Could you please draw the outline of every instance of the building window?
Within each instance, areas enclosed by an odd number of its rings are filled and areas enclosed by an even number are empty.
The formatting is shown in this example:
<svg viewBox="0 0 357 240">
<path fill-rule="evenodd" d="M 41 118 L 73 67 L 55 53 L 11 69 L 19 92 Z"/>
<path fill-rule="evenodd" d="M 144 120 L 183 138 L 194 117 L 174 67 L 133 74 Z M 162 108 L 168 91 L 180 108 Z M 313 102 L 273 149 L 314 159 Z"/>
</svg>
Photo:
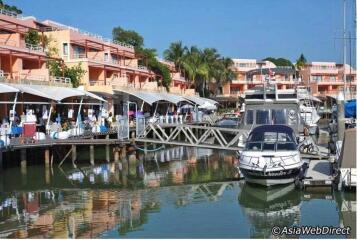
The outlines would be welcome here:
<svg viewBox="0 0 357 240">
<path fill-rule="evenodd" d="M 106 51 L 106 53 L 104 53 L 104 61 L 108 61 L 109 57 L 109 55 Z"/>
<path fill-rule="evenodd" d="M 322 80 L 322 76 L 312 76 L 313 83 L 314 82 L 320 82 Z"/>
<path fill-rule="evenodd" d="M 330 76 L 330 80 L 331 82 L 335 82 L 336 80 L 336 76 Z"/>
<path fill-rule="evenodd" d="M 68 43 L 63 43 L 63 54 L 64 56 L 68 56 Z"/>
<path fill-rule="evenodd" d="M 85 48 L 80 46 L 74 45 L 73 48 L 73 54 L 75 58 L 84 58 L 85 56 Z"/>
</svg>

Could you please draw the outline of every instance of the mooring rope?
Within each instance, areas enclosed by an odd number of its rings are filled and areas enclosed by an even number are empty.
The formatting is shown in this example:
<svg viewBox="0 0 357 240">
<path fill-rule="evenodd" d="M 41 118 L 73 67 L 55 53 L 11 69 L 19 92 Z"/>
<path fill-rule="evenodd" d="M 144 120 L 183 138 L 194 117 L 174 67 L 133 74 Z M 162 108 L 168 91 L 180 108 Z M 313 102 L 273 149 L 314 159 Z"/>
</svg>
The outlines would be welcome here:
<svg viewBox="0 0 357 240">
<path fill-rule="evenodd" d="M 150 152 L 154 152 L 165 148 L 163 144 L 161 147 L 154 149 L 145 149 L 141 148 L 136 145 L 134 145 L 135 148 L 142 151 Z"/>
</svg>

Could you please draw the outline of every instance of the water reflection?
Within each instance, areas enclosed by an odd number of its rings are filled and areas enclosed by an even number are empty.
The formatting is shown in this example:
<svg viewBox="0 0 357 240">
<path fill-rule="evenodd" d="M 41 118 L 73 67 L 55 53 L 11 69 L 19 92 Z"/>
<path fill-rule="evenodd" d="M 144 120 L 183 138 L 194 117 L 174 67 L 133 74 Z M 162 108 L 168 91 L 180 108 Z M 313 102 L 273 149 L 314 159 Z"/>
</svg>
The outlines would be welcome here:
<svg viewBox="0 0 357 240">
<path fill-rule="evenodd" d="M 305 199 L 302 192 L 295 190 L 293 185 L 270 189 L 260 188 L 232 180 L 239 178 L 234 166 L 237 162 L 233 154 L 186 148 L 175 148 L 156 153 L 138 154 L 131 154 L 117 162 L 94 165 L 96 166 L 80 165 L 74 169 L 71 164 L 62 168 L 46 169 L 42 166 L 28 167 L 25 173 L 17 169 L 6 170 L 0 177 L 0 238 L 86 238 L 105 237 L 116 238 L 124 236 L 130 238 L 159 238 L 165 237 L 188 238 L 210 238 L 271 237 L 270 233 L 271 227 L 277 225 L 282 226 L 305 225 L 307 220 L 303 218 L 303 205 L 309 201 Z M 328 219 L 337 219 L 337 226 L 341 225 L 350 226 L 356 219 L 351 215 L 355 213 L 356 196 L 336 194 L 335 200 L 328 200 L 328 208 L 321 211 L 331 212 Z M 312 224 L 319 224 L 320 219 L 312 219 Z M 325 203 L 324 199 L 318 201 L 316 196 L 312 196 L 313 200 Z"/>
<path fill-rule="evenodd" d="M 272 227 L 277 226 L 281 227 L 288 226 L 295 226 L 300 225 L 300 216 L 301 192 L 295 190 L 294 183 L 283 187 L 266 188 L 258 187 L 254 185 L 247 184 L 243 184 L 242 190 L 238 198 L 240 204 L 252 225 L 250 237 L 257 238 L 273 238 L 271 231 Z"/>
<path fill-rule="evenodd" d="M 159 212 L 162 202 L 159 196 L 162 191 L 166 191 L 166 186 L 179 185 L 170 196 L 172 203 L 177 206 L 183 206 L 200 199 L 207 201 L 216 201 L 223 193 L 228 183 L 209 183 L 231 179 L 236 175 L 233 165 L 233 161 L 223 161 L 218 154 L 214 154 L 210 151 L 189 149 L 181 147 L 143 155 L 130 155 L 116 163 L 101 164 L 96 166 L 80 165 L 74 169 L 67 165 L 64 169 L 53 168 L 51 171 L 40 166 L 29 167 L 25 173 L 17 169 L 11 169 L 5 172 L 0 178 L 2 185 L 2 192 L 0 200 L 0 238 L 26 238 L 31 237 L 70 238 L 74 237 L 89 238 L 96 237 L 101 233 L 117 227 L 119 235 L 135 230 L 148 221 L 148 213 Z"/>
</svg>

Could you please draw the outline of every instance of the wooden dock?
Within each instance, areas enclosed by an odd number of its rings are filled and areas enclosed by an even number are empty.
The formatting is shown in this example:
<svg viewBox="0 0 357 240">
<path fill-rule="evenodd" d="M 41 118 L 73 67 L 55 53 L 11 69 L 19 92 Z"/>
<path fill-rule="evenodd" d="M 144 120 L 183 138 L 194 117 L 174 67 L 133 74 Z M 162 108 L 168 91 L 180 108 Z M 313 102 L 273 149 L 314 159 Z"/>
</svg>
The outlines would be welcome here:
<svg viewBox="0 0 357 240">
<path fill-rule="evenodd" d="M 306 171 L 305 176 L 302 182 L 304 188 L 311 187 L 332 187 L 334 183 L 335 179 L 335 177 L 333 174 L 333 168 L 332 164 L 330 160 L 310 160 L 308 169 Z"/>
</svg>

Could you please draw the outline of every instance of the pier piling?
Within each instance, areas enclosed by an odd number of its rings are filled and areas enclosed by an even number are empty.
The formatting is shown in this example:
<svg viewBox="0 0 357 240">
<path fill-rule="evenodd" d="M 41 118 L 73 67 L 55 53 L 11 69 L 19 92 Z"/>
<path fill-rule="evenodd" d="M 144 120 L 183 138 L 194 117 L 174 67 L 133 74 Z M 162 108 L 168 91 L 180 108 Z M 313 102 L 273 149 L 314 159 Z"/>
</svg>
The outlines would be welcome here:
<svg viewBox="0 0 357 240">
<path fill-rule="evenodd" d="M 46 168 L 48 168 L 50 164 L 50 149 L 48 148 L 46 149 L 45 150 L 45 164 Z"/>
<path fill-rule="evenodd" d="M 3 168 L 3 155 L 1 147 L 0 150 L 0 172 Z"/>
<path fill-rule="evenodd" d="M 76 161 L 77 157 L 76 145 L 71 145 L 72 151 L 71 150 L 72 156 L 72 162 L 74 163 Z"/>
<path fill-rule="evenodd" d="M 106 161 L 109 162 L 110 162 L 110 147 L 107 143 L 105 151 L 106 153 Z M 107 134 L 106 139 L 109 139 L 109 135 L 108 136 Z"/>
<path fill-rule="evenodd" d="M 21 168 L 22 169 L 26 169 L 27 161 L 27 156 L 26 149 L 21 149 L 20 152 Z"/>
<path fill-rule="evenodd" d="M 96 163 L 93 161 L 95 161 L 94 158 L 94 145 L 90 145 L 90 164 L 93 165 Z"/>
</svg>

